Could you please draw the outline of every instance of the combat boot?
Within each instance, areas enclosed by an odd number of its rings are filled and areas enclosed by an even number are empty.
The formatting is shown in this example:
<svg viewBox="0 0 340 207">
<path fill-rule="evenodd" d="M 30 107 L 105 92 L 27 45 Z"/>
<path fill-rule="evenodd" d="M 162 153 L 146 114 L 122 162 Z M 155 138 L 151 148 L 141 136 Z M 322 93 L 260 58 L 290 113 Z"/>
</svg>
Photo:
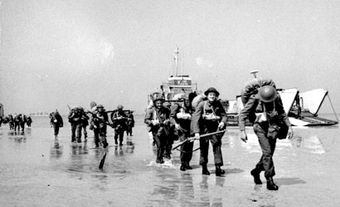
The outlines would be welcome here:
<svg viewBox="0 0 340 207">
<path fill-rule="evenodd" d="M 191 170 L 193 168 L 188 164 L 190 163 L 186 163 L 185 166 L 186 169 Z"/>
<path fill-rule="evenodd" d="M 216 165 L 216 171 L 215 172 L 216 176 L 220 176 L 226 172 L 222 169 L 221 168 L 219 165 Z"/>
<path fill-rule="evenodd" d="M 203 164 L 202 167 L 202 174 L 205 175 L 210 175 L 210 172 L 209 172 L 206 164 Z"/>
<path fill-rule="evenodd" d="M 278 190 L 279 187 L 275 184 L 272 178 L 273 177 L 269 177 L 268 179 L 267 177 L 267 189 L 270 190 Z"/>
<path fill-rule="evenodd" d="M 186 170 L 186 166 L 183 164 L 181 164 L 180 169 L 181 171 L 185 171 Z"/>
<path fill-rule="evenodd" d="M 262 184 L 262 182 L 260 178 L 260 173 L 256 168 L 252 170 L 251 170 L 250 174 L 252 175 L 254 179 L 254 183 L 257 184 Z"/>
</svg>

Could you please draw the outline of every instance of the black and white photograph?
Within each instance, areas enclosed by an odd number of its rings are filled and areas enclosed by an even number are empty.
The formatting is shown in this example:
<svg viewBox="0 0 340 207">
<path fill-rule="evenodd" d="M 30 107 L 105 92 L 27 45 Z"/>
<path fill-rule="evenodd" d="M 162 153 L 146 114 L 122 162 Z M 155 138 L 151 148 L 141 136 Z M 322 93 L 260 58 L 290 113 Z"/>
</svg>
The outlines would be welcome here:
<svg viewBox="0 0 340 207">
<path fill-rule="evenodd" d="M 339 124 L 340 107 L 339 82 L 340 74 L 340 1 L 335 0 L 31 0 L 0 0 L 0 207 L 104 207 L 108 206 L 123 207 L 228 207 L 232 206 L 249 207 L 340 207 L 340 133 Z"/>
</svg>

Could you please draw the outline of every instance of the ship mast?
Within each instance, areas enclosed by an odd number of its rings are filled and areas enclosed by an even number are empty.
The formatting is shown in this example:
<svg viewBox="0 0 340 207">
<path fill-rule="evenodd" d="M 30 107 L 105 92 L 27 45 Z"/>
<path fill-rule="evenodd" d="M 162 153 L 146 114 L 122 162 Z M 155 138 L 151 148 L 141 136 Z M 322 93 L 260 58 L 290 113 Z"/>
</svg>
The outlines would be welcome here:
<svg viewBox="0 0 340 207">
<path fill-rule="evenodd" d="M 174 55 L 175 69 L 175 74 L 177 77 L 178 73 L 178 69 L 179 55 L 179 50 L 178 46 L 175 50 Z"/>
</svg>

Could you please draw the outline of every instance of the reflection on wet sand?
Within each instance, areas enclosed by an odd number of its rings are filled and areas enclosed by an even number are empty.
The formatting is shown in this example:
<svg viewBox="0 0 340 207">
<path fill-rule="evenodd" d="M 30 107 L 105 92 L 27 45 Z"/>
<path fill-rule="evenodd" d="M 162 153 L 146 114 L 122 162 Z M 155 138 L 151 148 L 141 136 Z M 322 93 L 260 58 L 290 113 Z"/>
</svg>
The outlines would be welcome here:
<svg viewBox="0 0 340 207">
<path fill-rule="evenodd" d="M 65 200 L 84 200 L 86 206 L 216 206 L 291 206 L 295 205 L 304 206 L 339 206 L 334 203 L 339 200 L 337 194 L 340 184 L 336 176 L 339 164 L 339 142 L 336 138 L 339 133 L 338 129 L 320 131 L 307 129 L 296 130 L 294 140 L 278 140 L 277 151 L 275 158 L 277 165 L 277 175 L 273 178 L 280 187 L 279 192 L 271 192 L 266 189 L 266 184 L 263 178 L 263 185 L 255 185 L 249 172 L 261 154 L 258 141 L 255 135 L 250 130 L 249 143 L 240 142 L 238 129 L 229 130 L 223 138 L 222 145 L 224 159 L 229 162 L 223 168 L 227 173 L 222 177 L 216 177 L 214 173 L 213 155 L 209 155 L 209 164 L 210 176 L 202 176 L 199 161 L 199 151 L 194 153 L 191 165 L 194 169 L 183 172 L 179 170 L 180 160 L 178 151 L 173 151 L 171 166 L 148 165 L 155 158 L 145 130 L 144 125 L 137 125 L 135 136 L 128 138 L 122 147 L 109 147 L 103 170 L 99 170 L 98 166 L 103 154 L 102 148 L 94 148 L 91 135 L 87 144 L 71 144 L 68 132 L 69 128 L 61 132 L 59 139 L 55 140 L 52 136 L 47 119 L 45 127 L 33 128 L 29 134 L 27 130 L 24 135 L 15 133 L 3 128 L 0 131 L 0 166 L 1 176 L 0 205 L 12 200 L 13 205 L 21 205 L 15 201 L 19 198 L 29 206 L 36 206 L 30 197 L 47 192 L 44 187 L 47 181 L 53 191 L 53 197 L 39 198 L 45 203 L 51 200 L 57 203 L 61 203 Z M 42 154 L 49 154 L 49 161 L 47 156 L 42 158 Z M 323 175 L 327 175 L 327 179 L 319 179 Z M 109 144 L 113 145 L 113 139 L 109 139 Z"/>
<path fill-rule="evenodd" d="M 57 159 L 61 158 L 63 154 L 63 145 L 62 147 L 58 139 L 56 139 L 55 138 L 54 143 L 50 150 L 50 158 Z"/>
</svg>

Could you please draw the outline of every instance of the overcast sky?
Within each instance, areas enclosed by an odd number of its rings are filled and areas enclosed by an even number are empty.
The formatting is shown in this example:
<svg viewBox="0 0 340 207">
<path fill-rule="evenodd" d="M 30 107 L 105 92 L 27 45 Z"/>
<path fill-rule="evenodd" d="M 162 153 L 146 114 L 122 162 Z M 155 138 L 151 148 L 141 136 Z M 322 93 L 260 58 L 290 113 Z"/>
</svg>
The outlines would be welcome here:
<svg viewBox="0 0 340 207">
<path fill-rule="evenodd" d="M 25 113 L 58 109 L 63 113 L 68 112 L 67 105 L 81 105 L 88 108 L 91 101 L 103 104 L 107 109 L 113 109 L 119 104 L 142 113 L 146 106 L 147 94 L 157 89 L 162 82 L 166 81 L 173 67 L 173 53 L 176 47 L 180 48 L 181 68 L 185 73 L 190 74 L 201 90 L 214 85 L 220 92 L 222 98 L 234 98 L 240 91 L 245 82 L 250 79 L 250 70 L 259 69 L 261 77 L 270 77 L 282 88 L 298 88 L 302 91 L 318 88 L 328 89 L 336 111 L 340 111 L 339 81 L 340 77 L 340 1 L 284 0 L 280 1 L 266 0 L 190 0 L 9 0 L 2 0 L 0 11 L 1 18 L 0 101 L 5 105 L 5 113 Z"/>
</svg>

